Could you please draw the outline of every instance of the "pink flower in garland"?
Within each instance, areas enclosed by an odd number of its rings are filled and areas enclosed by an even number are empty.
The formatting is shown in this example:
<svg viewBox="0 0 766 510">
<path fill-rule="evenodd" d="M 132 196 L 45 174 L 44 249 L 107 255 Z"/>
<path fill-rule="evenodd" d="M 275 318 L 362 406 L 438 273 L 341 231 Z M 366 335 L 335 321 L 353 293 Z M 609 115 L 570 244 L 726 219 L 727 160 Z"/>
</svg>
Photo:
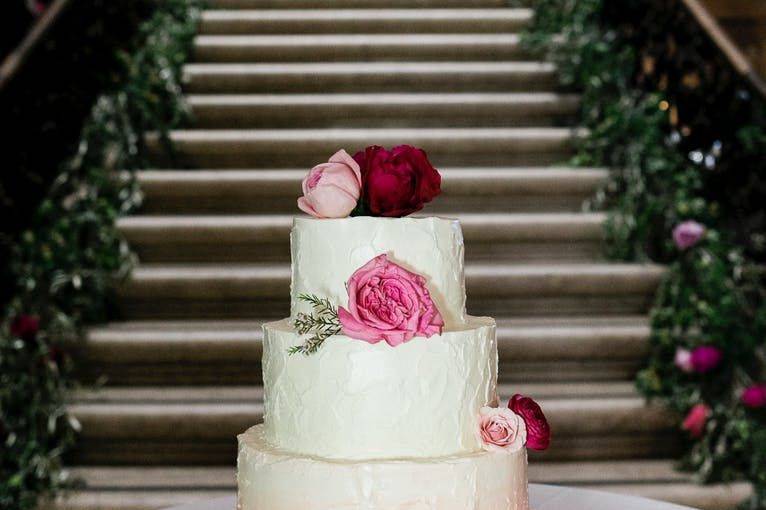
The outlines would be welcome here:
<svg viewBox="0 0 766 510">
<path fill-rule="evenodd" d="M 517 451 L 524 447 L 527 440 L 527 431 L 524 419 L 512 410 L 505 408 L 482 407 L 480 411 L 479 420 L 479 435 L 484 449 L 490 451 Z"/>
<path fill-rule="evenodd" d="M 740 399 L 743 405 L 749 408 L 756 409 L 766 407 L 766 383 L 765 383 L 748 386 L 742 393 Z"/>
<path fill-rule="evenodd" d="M 704 235 L 705 231 L 704 225 L 692 220 L 688 220 L 677 225 L 673 231 L 673 239 L 677 248 L 681 250 L 685 250 L 692 247 L 698 243 Z"/>
<path fill-rule="evenodd" d="M 347 284 L 348 296 L 348 308 L 338 307 L 338 317 L 344 334 L 352 338 L 366 341 L 373 344 L 383 340 L 392 346 L 397 346 L 417 336 L 429 337 L 441 333 L 444 322 L 427 289 L 425 278 L 409 271 L 389 260 L 385 253 L 373 259 L 352 274 Z"/>
<path fill-rule="evenodd" d="M 704 434 L 704 430 L 711 413 L 710 407 L 701 403 L 692 407 L 684 420 L 682 424 L 682 429 L 688 432 L 691 437 L 695 438 L 699 438 Z"/>
<path fill-rule="evenodd" d="M 527 447 L 534 450 L 545 450 L 550 446 L 551 432 L 549 424 L 541 408 L 533 399 L 516 393 L 509 401 L 508 408 L 521 416 L 525 423 L 527 432 Z"/>
<path fill-rule="evenodd" d="M 677 368 L 686 373 L 690 373 L 694 371 L 694 367 L 692 363 L 692 356 L 691 351 L 679 347 L 676 351 L 674 359 L 674 363 Z"/>
<path fill-rule="evenodd" d="M 716 368 L 721 362 L 723 358 L 723 353 L 719 348 L 712 346 L 701 346 L 696 348 L 691 352 L 690 363 L 694 371 L 698 373 L 706 373 Z"/>
</svg>

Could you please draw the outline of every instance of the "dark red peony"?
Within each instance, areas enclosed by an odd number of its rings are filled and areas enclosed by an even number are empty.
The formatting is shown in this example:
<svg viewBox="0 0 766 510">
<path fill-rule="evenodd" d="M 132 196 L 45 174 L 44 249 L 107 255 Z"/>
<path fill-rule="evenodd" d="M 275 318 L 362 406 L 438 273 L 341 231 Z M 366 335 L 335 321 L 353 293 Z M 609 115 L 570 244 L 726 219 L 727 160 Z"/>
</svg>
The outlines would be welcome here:
<svg viewBox="0 0 766 510">
<path fill-rule="evenodd" d="M 39 329 L 39 319 L 34 316 L 22 314 L 15 317 L 10 326 L 10 331 L 11 335 L 22 339 L 28 342 L 33 340 L 36 336 Z"/>
<path fill-rule="evenodd" d="M 527 431 L 527 448 L 535 450 L 544 450 L 549 447 L 551 434 L 550 427 L 545 416 L 540 407 L 533 399 L 516 393 L 510 400 L 507 407 L 522 417 L 526 425 Z"/>
<path fill-rule="evenodd" d="M 440 194 L 441 177 L 438 171 L 432 166 L 423 150 L 409 145 L 400 145 L 388 150 L 379 146 L 370 146 L 354 155 L 354 159 L 360 165 L 363 185 L 362 198 L 367 214 L 374 216 L 401 217 L 421 210 L 425 204 Z"/>
</svg>

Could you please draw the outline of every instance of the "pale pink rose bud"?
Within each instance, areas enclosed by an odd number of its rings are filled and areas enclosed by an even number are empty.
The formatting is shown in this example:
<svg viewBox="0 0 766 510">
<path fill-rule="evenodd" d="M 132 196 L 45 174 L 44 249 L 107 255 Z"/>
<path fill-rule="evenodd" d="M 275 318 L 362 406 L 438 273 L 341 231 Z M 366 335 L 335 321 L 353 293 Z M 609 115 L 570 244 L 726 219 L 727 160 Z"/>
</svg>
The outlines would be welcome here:
<svg viewBox="0 0 766 510">
<path fill-rule="evenodd" d="M 678 249 L 684 250 L 696 245 L 703 236 L 705 232 L 705 226 L 693 220 L 688 220 L 677 225 L 673 231 L 673 239 Z"/>
<path fill-rule="evenodd" d="M 690 373 L 694 371 L 694 367 L 692 363 L 692 358 L 691 351 L 679 347 L 676 351 L 674 360 L 675 366 L 685 373 Z"/>
<path fill-rule="evenodd" d="M 483 449 L 490 451 L 517 451 L 525 446 L 527 439 L 527 431 L 524 419 L 513 411 L 507 408 L 500 408 L 482 407 L 479 413 L 479 433 Z"/>
<path fill-rule="evenodd" d="M 359 165 L 344 150 L 340 150 L 331 157 L 327 163 L 320 164 L 311 169 L 302 182 L 303 196 L 298 199 L 298 207 L 309 215 L 319 218 L 340 218 L 348 216 L 355 208 L 360 197 L 361 189 L 361 174 Z"/>
</svg>

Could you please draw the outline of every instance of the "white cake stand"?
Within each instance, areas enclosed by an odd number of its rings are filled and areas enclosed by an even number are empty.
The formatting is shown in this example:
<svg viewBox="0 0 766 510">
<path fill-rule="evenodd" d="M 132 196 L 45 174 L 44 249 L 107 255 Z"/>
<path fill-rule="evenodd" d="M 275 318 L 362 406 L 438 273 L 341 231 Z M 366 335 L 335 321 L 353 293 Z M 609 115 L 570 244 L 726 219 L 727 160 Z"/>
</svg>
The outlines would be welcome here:
<svg viewBox="0 0 766 510">
<path fill-rule="evenodd" d="M 692 510 L 688 507 L 631 496 L 627 496 L 598 491 L 546 485 L 530 484 L 530 505 L 532 510 Z M 176 507 L 169 510 L 235 510 L 235 496 L 228 497 Z"/>
</svg>

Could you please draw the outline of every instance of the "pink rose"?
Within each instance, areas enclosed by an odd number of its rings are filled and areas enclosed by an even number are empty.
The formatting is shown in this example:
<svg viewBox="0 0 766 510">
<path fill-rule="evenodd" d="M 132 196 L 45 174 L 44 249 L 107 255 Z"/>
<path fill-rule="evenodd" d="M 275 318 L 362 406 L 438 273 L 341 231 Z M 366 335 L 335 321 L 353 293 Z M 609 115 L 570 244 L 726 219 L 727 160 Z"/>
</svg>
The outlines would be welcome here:
<svg viewBox="0 0 766 510">
<path fill-rule="evenodd" d="M 331 157 L 327 163 L 320 164 L 312 168 L 302 182 L 303 196 L 298 199 L 298 207 L 306 213 L 318 218 L 340 218 L 348 216 L 355 208 L 359 199 L 361 191 L 361 173 L 359 165 L 344 150 L 340 150 Z"/>
<path fill-rule="evenodd" d="M 523 418 L 508 408 L 498 408 L 484 407 L 480 409 L 479 422 L 479 434 L 482 441 L 482 447 L 489 451 L 518 451 L 524 446 L 527 440 L 527 429 Z"/>
<path fill-rule="evenodd" d="M 408 341 L 416 335 L 427 337 L 441 333 L 444 322 L 440 313 L 435 306 L 426 287 L 425 279 L 421 276 L 411 272 L 388 260 L 387 255 L 383 254 L 376 257 L 355 272 L 347 283 L 348 297 L 348 308 L 339 307 L 338 314 L 343 333 L 350 337 L 374 343 L 384 340 L 392 347 Z"/>
<path fill-rule="evenodd" d="M 676 351 L 674 360 L 675 366 L 685 373 L 690 373 L 694 371 L 694 368 L 692 364 L 692 355 L 690 351 L 686 349 L 679 347 Z"/>
<path fill-rule="evenodd" d="M 694 349 L 691 353 L 690 362 L 695 372 L 704 373 L 711 371 L 719 365 L 723 357 L 721 350 L 713 346 L 701 346 Z"/>
<path fill-rule="evenodd" d="M 712 410 L 706 405 L 701 403 L 693 406 L 682 423 L 682 429 L 686 431 L 694 438 L 698 438 L 703 435 L 705 426 Z"/>
<path fill-rule="evenodd" d="M 757 384 L 749 386 L 742 392 L 741 401 L 745 406 L 753 409 L 766 407 L 766 383 L 761 384 Z"/>
<path fill-rule="evenodd" d="M 673 231 L 673 239 L 678 249 L 684 250 L 696 245 L 705 233 L 705 227 L 701 224 L 695 221 L 690 220 L 681 223 L 676 226 Z"/>
<path fill-rule="evenodd" d="M 550 444 L 551 433 L 549 424 L 543 412 L 538 404 L 531 398 L 519 394 L 515 394 L 509 401 L 508 408 L 520 416 L 525 422 L 527 434 L 527 440 L 526 444 L 528 448 L 536 450 L 544 450 L 548 448 Z"/>
</svg>

